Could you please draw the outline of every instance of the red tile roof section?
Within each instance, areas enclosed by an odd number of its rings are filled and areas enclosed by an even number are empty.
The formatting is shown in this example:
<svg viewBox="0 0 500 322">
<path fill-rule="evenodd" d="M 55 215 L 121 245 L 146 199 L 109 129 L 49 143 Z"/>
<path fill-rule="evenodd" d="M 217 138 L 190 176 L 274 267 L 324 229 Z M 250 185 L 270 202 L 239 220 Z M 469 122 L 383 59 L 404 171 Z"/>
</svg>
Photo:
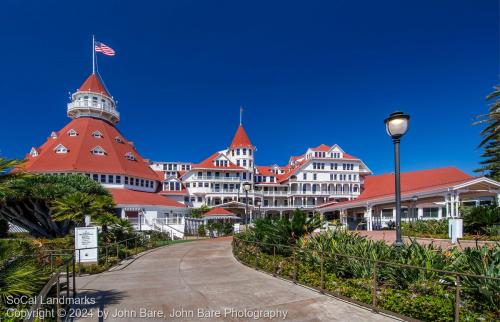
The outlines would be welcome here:
<svg viewBox="0 0 500 322">
<path fill-rule="evenodd" d="M 126 189 L 109 189 L 113 196 L 114 201 L 118 205 L 142 205 L 161 206 L 165 206 L 183 208 L 187 207 L 181 203 L 164 196 L 154 193 L 143 192 Z"/>
<path fill-rule="evenodd" d="M 474 178 L 473 177 L 454 167 L 447 167 L 445 168 L 439 168 L 406 172 L 401 173 L 401 193 L 406 194 L 439 188 L 457 184 Z M 376 176 L 369 176 L 365 177 L 364 190 L 358 198 L 354 200 L 337 203 L 336 205 L 341 205 L 380 198 L 387 197 L 394 195 L 395 188 L 394 177 L 394 173 L 389 174 L 384 174 Z M 319 208 L 331 205 L 329 204 L 323 204 Z"/>
<path fill-rule="evenodd" d="M 209 211 L 206 213 L 202 215 L 205 216 L 219 216 L 224 215 L 231 216 L 235 216 L 235 214 L 223 208 L 214 208 Z"/>
<path fill-rule="evenodd" d="M 35 157 L 27 155 L 27 162 L 22 166 L 26 171 L 39 173 L 48 172 L 78 172 L 118 174 L 159 181 L 158 175 L 147 165 L 133 146 L 122 135 L 115 127 L 103 120 L 86 117 L 82 117 L 73 120 L 59 131 L 56 139 L 49 137 L 45 143 L 38 148 L 39 155 Z M 106 151 L 106 155 L 93 155 L 90 150 L 99 145 Z M 60 143 L 70 151 L 64 154 L 57 154 L 54 150 Z M 136 161 L 128 160 L 124 155 L 130 152 L 135 156 Z M 103 138 L 96 138 L 91 135 L 96 130 L 102 133 Z M 77 132 L 77 136 L 69 136 L 67 132 L 72 129 Z M 122 144 L 116 141 L 115 137 L 121 137 Z"/>
<path fill-rule="evenodd" d="M 108 92 L 103 84 L 101 79 L 100 78 L 97 74 L 91 74 L 80 87 L 78 91 L 87 91 L 104 94 L 105 95 L 109 97 L 111 97 L 111 96 Z"/>
<path fill-rule="evenodd" d="M 230 146 L 230 148 L 234 148 L 243 147 L 252 148 L 254 147 L 251 142 L 245 130 L 241 124 L 238 128 Z"/>
</svg>

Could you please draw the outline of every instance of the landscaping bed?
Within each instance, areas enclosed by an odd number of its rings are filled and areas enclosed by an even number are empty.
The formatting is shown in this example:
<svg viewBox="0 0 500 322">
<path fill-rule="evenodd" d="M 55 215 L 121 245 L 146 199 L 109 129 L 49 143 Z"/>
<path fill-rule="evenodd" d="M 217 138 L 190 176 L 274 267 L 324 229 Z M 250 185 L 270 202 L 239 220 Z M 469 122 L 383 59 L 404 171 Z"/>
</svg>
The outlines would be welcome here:
<svg viewBox="0 0 500 322">
<path fill-rule="evenodd" d="M 272 245 L 252 240 L 252 233 L 243 233 L 234 239 L 233 250 L 235 257 L 243 263 L 314 288 L 350 299 L 381 310 L 385 310 L 423 321 L 453 321 L 455 314 L 456 291 L 457 279 L 456 274 L 444 272 L 455 271 L 472 275 L 460 277 L 459 300 L 460 321 L 492 321 L 500 319 L 500 281 L 480 278 L 475 275 L 500 277 L 500 245 L 463 250 L 453 249 L 446 252 L 432 247 L 413 244 L 405 246 L 400 249 L 344 232 L 337 231 L 300 239 L 293 248 L 289 245 Z M 412 268 L 421 267 L 425 269 Z"/>
</svg>

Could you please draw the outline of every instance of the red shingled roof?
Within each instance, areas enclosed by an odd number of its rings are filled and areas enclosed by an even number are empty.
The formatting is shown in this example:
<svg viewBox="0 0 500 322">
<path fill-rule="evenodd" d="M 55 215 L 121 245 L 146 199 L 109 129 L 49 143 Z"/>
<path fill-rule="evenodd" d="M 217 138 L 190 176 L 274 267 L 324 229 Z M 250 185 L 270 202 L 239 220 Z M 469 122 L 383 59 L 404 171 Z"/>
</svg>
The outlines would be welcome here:
<svg viewBox="0 0 500 322">
<path fill-rule="evenodd" d="M 245 130 L 241 124 L 238 128 L 236 133 L 231 143 L 230 147 L 233 148 L 244 147 L 253 148 L 253 146 Z"/>
<path fill-rule="evenodd" d="M 30 172 L 84 172 L 118 174 L 126 175 L 158 181 L 159 177 L 145 162 L 129 141 L 127 141 L 117 129 L 106 121 L 87 117 L 81 117 L 73 120 L 57 133 L 56 139 L 49 137 L 45 143 L 37 149 L 39 154 L 35 158 L 27 154 L 27 161 L 22 168 Z M 98 146 L 105 150 L 105 155 L 92 155 L 91 150 Z M 60 144 L 68 149 L 68 153 L 58 154 L 53 150 Z M 136 160 L 128 160 L 125 155 L 131 152 Z M 91 134 L 98 131 L 102 134 L 102 138 L 96 138 Z M 72 137 L 67 133 L 72 129 L 78 134 Z M 117 137 L 121 139 L 117 141 Z"/>
<path fill-rule="evenodd" d="M 111 96 L 106 89 L 102 82 L 100 78 L 97 74 L 91 74 L 80 87 L 78 91 L 87 91 L 104 94 L 105 95 L 109 97 L 111 97 Z"/>
<path fill-rule="evenodd" d="M 243 168 L 235 165 L 235 164 L 230 161 L 226 159 L 228 161 L 228 165 L 227 167 L 223 166 L 216 166 L 214 162 L 215 159 L 221 155 L 221 153 L 217 152 L 212 155 L 198 164 L 194 164 L 192 165 L 192 169 L 228 169 L 243 170 Z"/>
<path fill-rule="evenodd" d="M 454 167 L 447 167 L 445 168 L 439 168 L 406 172 L 401 173 L 401 192 L 403 195 L 454 185 L 464 182 L 473 178 L 473 177 Z M 341 205 L 355 203 L 361 201 L 393 196 L 395 190 L 394 173 L 372 176 L 365 177 L 364 190 L 358 198 L 354 200 L 338 203 L 335 205 Z M 331 205 L 330 203 L 319 206 L 319 208 L 325 207 Z"/>
<path fill-rule="evenodd" d="M 155 193 L 142 192 L 126 189 L 109 189 L 113 196 L 114 201 L 118 205 L 143 205 L 162 206 L 166 206 L 183 208 L 187 207 L 181 203 Z"/>
<path fill-rule="evenodd" d="M 223 208 L 218 207 L 220 208 L 214 208 L 207 212 L 208 213 L 203 214 L 203 216 L 222 216 L 220 215 L 227 216 L 235 216 L 235 214 Z"/>
</svg>

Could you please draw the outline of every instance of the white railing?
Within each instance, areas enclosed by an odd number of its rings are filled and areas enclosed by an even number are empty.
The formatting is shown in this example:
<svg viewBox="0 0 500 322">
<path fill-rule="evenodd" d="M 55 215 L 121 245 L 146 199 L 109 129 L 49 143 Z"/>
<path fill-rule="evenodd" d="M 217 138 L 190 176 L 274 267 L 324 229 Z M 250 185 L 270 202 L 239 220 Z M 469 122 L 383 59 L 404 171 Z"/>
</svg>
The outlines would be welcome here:
<svg viewBox="0 0 500 322">
<path fill-rule="evenodd" d="M 194 179 L 199 180 L 209 180 L 222 181 L 226 181 L 237 182 L 241 181 L 240 177 L 236 177 L 232 176 L 233 177 L 217 176 L 195 176 Z"/>
<path fill-rule="evenodd" d="M 155 224 L 162 225 L 178 225 L 183 224 L 183 217 L 169 217 L 165 218 L 155 218 L 154 220 Z"/>
<path fill-rule="evenodd" d="M 105 105 L 99 102 L 87 101 L 83 100 L 85 101 L 74 101 L 70 103 L 67 104 L 67 111 L 69 112 L 75 110 L 82 109 L 80 108 L 85 108 L 93 110 L 97 110 L 101 112 L 106 112 L 115 116 L 119 118 L 120 117 L 120 113 L 114 108 Z"/>
<path fill-rule="evenodd" d="M 312 205 L 308 204 L 310 205 L 276 205 L 278 206 L 270 205 L 264 205 L 260 208 L 265 209 L 287 209 L 308 208 L 313 208 L 317 206 L 318 205 Z"/>
</svg>

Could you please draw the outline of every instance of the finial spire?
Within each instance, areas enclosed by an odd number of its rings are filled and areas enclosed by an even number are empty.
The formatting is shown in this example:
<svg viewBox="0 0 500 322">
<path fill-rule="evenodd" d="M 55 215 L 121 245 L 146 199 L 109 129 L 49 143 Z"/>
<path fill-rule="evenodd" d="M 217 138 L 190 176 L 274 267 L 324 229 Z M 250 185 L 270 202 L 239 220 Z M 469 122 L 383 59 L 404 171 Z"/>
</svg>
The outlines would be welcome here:
<svg viewBox="0 0 500 322">
<path fill-rule="evenodd" d="M 244 106 L 242 104 L 240 107 L 240 120 L 239 124 L 241 127 L 242 123 L 242 118 Z"/>
</svg>

